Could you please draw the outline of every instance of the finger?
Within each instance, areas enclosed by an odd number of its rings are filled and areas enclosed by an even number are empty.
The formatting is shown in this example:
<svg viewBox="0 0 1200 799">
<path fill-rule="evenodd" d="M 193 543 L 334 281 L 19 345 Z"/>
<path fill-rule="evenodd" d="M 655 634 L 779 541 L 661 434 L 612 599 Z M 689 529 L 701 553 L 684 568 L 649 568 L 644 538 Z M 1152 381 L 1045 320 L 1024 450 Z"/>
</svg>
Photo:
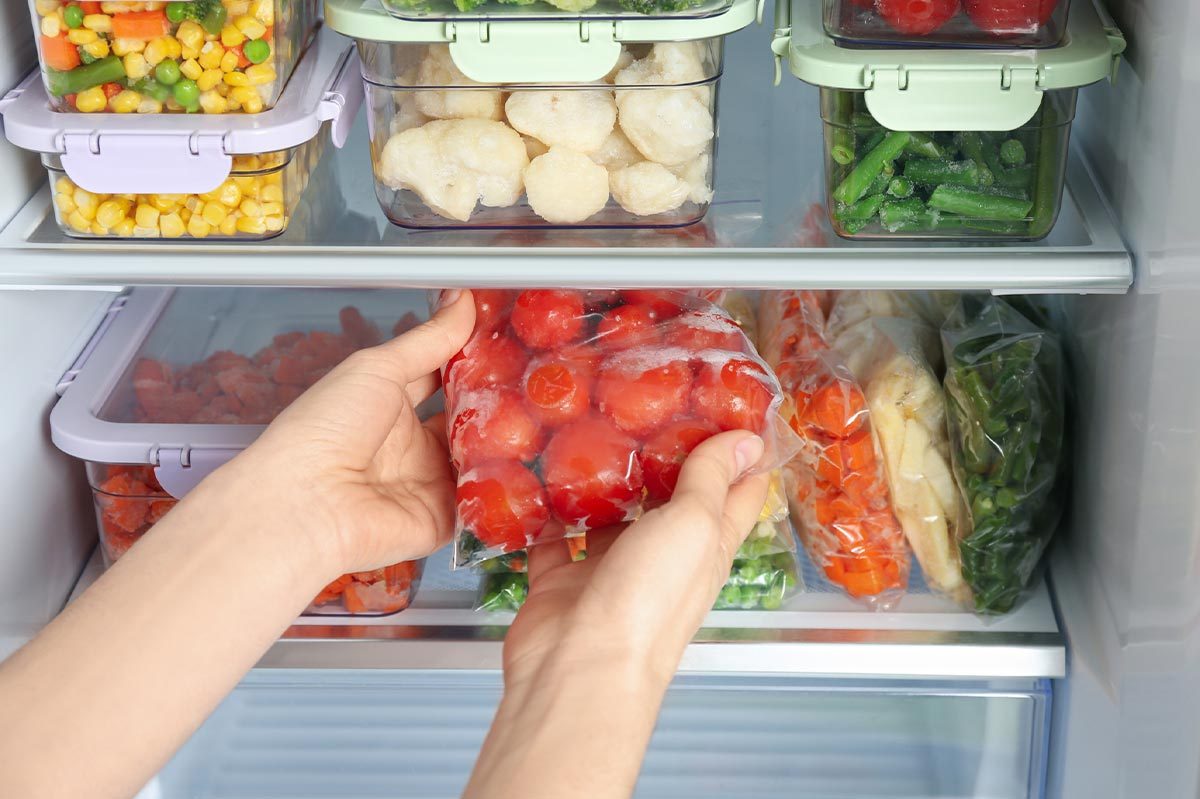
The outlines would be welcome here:
<svg viewBox="0 0 1200 799">
<path fill-rule="evenodd" d="M 527 568 L 529 581 L 531 586 L 546 572 L 572 562 L 570 552 L 565 541 L 560 540 L 532 546 L 528 549 Z"/>
<path fill-rule="evenodd" d="M 725 552 L 731 555 L 741 546 L 758 520 L 766 500 L 770 479 L 768 474 L 757 474 L 743 478 L 730 489 L 724 509 L 724 520 L 720 530 Z"/>
<path fill-rule="evenodd" d="M 731 487 L 737 478 L 761 458 L 764 450 L 764 443 L 759 437 L 746 431 L 729 431 L 709 438 L 694 449 L 683 464 L 671 503 L 693 504 L 701 508 L 714 519 L 721 519 Z"/>
<path fill-rule="evenodd" d="M 448 450 L 448 442 L 445 424 L 445 413 L 438 413 L 421 422 L 423 426 L 443 448 Z"/>
<path fill-rule="evenodd" d="M 410 381 L 406 386 L 406 390 L 410 403 L 414 406 L 420 405 L 434 395 L 441 386 L 440 371 L 436 370 Z"/>
<path fill-rule="evenodd" d="M 405 384 L 417 381 L 440 369 L 465 345 L 471 334 L 475 321 L 475 307 L 470 291 L 451 290 L 443 294 L 441 306 L 431 318 L 417 327 L 375 348 L 393 356 Z"/>
</svg>

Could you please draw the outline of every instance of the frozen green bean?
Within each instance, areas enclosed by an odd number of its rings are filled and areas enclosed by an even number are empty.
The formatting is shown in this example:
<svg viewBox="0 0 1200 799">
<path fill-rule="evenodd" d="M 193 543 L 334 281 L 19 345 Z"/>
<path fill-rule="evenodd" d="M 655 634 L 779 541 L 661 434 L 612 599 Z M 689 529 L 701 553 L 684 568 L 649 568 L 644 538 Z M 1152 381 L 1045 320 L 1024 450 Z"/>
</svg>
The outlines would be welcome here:
<svg viewBox="0 0 1200 799">
<path fill-rule="evenodd" d="M 903 176 L 914 182 L 931 186 L 947 184 L 976 187 L 989 185 L 987 179 L 991 174 L 972 159 L 954 161 L 946 159 L 909 159 L 903 166 Z"/>
<path fill-rule="evenodd" d="M 975 219 L 1010 221 L 1026 219 L 1033 206 L 1032 201 L 1007 197 L 995 194 L 982 192 L 955 185 L 944 184 L 939 186 L 930 194 L 929 207 Z"/>
<path fill-rule="evenodd" d="M 834 199 L 843 203 L 853 203 L 865 195 L 868 189 L 883 169 L 885 164 L 894 160 L 901 152 L 910 138 L 907 132 L 892 131 L 887 133 L 879 144 L 864 155 L 845 178 L 835 189 L 833 193 Z"/>
</svg>

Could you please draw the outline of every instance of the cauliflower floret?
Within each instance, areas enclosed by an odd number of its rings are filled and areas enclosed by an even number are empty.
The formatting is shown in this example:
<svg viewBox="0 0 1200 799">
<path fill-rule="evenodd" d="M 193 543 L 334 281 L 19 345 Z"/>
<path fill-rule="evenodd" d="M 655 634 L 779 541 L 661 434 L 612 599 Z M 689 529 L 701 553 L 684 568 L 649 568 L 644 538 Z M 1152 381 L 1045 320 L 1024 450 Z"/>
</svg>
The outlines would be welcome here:
<svg viewBox="0 0 1200 799">
<path fill-rule="evenodd" d="M 516 203 L 523 190 L 522 174 L 529 163 L 522 137 L 503 123 L 478 119 L 434 120 L 418 128 L 409 129 L 391 137 L 383 149 L 377 169 L 378 179 L 392 189 L 409 189 L 415 192 L 430 209 L 442 216 L 462 222 L 468 222 L 478 201 L 489 207 L 507 207 Z"/>
<path fill-rule="evenodd" d="M 690 189 L 689 185 L 661 164 L 645 161 L 611 172 L 609 186 L 613 197 L 623 209 L 636 216 L 646 216 L 668 212 L 681 206 L 688 197 Z"/>
<path fill-rule="evenodd" d="M 670 167 L 671 171 L 690 186 L 687 200 L 700 205 L 707 205 L 713 197 L 710 168 L 712 157 L 707 151 L 696 159 L 681 166 Z"/>
<path fill-rule="evenodd" d="M 548 153 L 533 160 L 524 174 L 527 199 L 534 212 L 547 221 L 556 224 L 574 224 L 584 221 L 605 207 L 609 196 L 609 175 L 607 170 L 593 161 L 585 154 L 562 147 L 552 147 Z"/>
<path fill-rule="evenodd" d="M 643 157 L 619 128 L 614 128 L 599 148 L 590 154 L 592 160 L 610 170 L 619 169 L 642 161 Z"/>
<path fill-rule="evenodd" d="M 605 77 L 603 82 L 609 84 L 615 83 L 618 74 L 633 63 L 635 59 L 628 49 L 622 48 L 615 65 Z"/>
<path fill-rule="evenodd" d="M 503 94 L 498 90 L 476 90 L 457 88 L 444 88 L 439 90 L 423 90 L 417 92 L 417 108 L 424 116 L 441 119 L 474 118 L 496 120 L 502 119 Z M 453 87 L 482 85 L 465 76 L 453 61 L 447 44 L 431 44 L 417 69 L 416 86 Z"/>
<path fill-rule="evenodd" d="M 548 152 L 549 148 L 546 144 L 531 136 L 523 136 L 528 158 L 532 161 L 535 158 Z"/>
<path fill-rule="evenodd" d="M 505 104 L 505 111 L 509 124 L 518 131 L 536 138 L 550 147 L 562 146 L 583 153 L 589 153 L 598 149 L 615 126 L 617 112 L 612 92 L 601 90 L 569 90 L 559 91 L 533 90 L 512 92 Z"/>
<path fill-rule="evenodd" d="M 709 79 L 711 70 L 705 66 L 705 49 L 701 41 L 657 42 L 645 57 L 635 61 L 615 74 L 613 82 L 617 85 L 636 85 L 675 86 L 700 83 Z M 691 86 L 687 90 L 703 103 L 708 104 L 711 96 L 711 89 L 709 85 Z"/>
<path fill-rule="evenodd" d="M 383 103 L 393 99 L 396 108 L 395 113 L 389 123 L 389 134 L 394 135 L 410 128 L 418 127 L 429 121 L 428 117 L 417 108 L 417 93 L 412 91 L 394 91 L 390 93 L 380 92 L 378 96 Z M 406 70 L 399 75 L 396 82 L 397 86 L 411 86 L 415 83 L 417 71 L 415 66 Z"/>
<path fill-rule="evenodd" d="M 714 120 L 707 103 L 703 103 L 687 90 L 671 89 L 645 89 L 618 92 L 618 118 L 621 129 L 646 159 L 668 166 L 683 165 L 704 153 L 714 136 Z"/>
</svg>

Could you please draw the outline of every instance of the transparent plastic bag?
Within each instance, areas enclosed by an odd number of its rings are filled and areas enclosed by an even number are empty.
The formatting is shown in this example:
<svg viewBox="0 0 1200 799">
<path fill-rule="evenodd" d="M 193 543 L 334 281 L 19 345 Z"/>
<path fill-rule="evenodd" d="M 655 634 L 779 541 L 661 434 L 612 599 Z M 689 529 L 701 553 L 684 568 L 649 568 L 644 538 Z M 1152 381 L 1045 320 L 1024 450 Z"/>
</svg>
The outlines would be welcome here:
<svg viewBox="0 0 1200 799">
<path fill-rule="evenodd" d="M 794 454 L 799 444 L 779 412 L 784 399 L 780 385 L 736 323 L 720 307 L 677 291 L 584 291 L 531 289 L 526 291 L 482 290 L 475 292 L 477 323 L 471 339 L 444 371 L 449 446 L 458 477 L 455 567 L 472 565 L 490 557 L 638 518 L 644 509 L 667 500 L 673 491 L 683 459 L 700 442 L 722 430 L 751 429 L 763 437 L 767 448 L 759 470 L 775 469 Z"/>
<path fill-rule="evenodd" d="M 1010 611 L 1025 589 L 1058 524 L 1063 504 L 1055 488 L 1064 455 L 1065 398 L 1063 353 L 1057 336 L 1036 324 L 999 297 L 964 297 L 943 327 L 941 335 L 946 366 L 945 387 L 951 447 L 956 478 L 966 501 L 972 529 L 959 542 L 964 578 L 974 592 L 975 610 L 984 615 Z"/>
<path fill-rule="evenodd" d="M 942 361 L 936 330 L 912 316 L 868 317 L 847 328 L 831 343 L 843 355 L 863 387 L 875 437 L 881 451 L 891 499 L 891 507 L 931 589 L 962 605 L 971 605 L 971 593 L 962 576 L 958 539 L 970 527 L 960 491 L 954 479 L 946 423 L 946 403 L 935 365 Z M 833 314 L 846 310 L 841 296 L 834 305 Z"/>
<path fill-rule="evenodd" d="M 763 331 L 762 352 L 774 368 L 790 399 L 789 421 L 804 443 L 798 456 L 784 468 L 793 520 L 808 554 L 831 581 L 876 610 L 889 608 L 903 595 L 909 575 L 909 555 L 901 526 L 891 511 L 889 490 L 873 437 L 865 394 L 838 353 L 830 349 L 824 337 L 825 319 L 819 294 L 805 291 L 782 291 L 764 293 L 759 316 Z"/>
</svg>

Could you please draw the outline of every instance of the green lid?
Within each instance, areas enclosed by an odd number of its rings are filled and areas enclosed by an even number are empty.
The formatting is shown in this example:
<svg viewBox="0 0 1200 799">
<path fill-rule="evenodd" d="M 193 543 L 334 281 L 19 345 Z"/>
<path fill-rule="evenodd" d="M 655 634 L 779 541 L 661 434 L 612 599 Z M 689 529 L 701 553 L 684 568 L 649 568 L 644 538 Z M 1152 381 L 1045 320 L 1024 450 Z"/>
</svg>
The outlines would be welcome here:
<svg viewBox="0 0 1200 799">
<path fill-rule="evenodd" d="M 790 70 L 797 78 L 821 87 L 864 91 L 867 108 L 880 124 L 893 130 L 1012 130 L 1028 121 L 1040 107 L 1044 91 L 1080 87 L 1108 78 L 1113 80 L 1126 42 L 1120 31 L 1091 1 L 1077 0 L 1071 8 L 1064 42 L 1056 48 L 1012 50 L 921 48 L 864 49 L 839 47 L 823 31 L 820 3 L 813 0 L 778 0 L 772 49 L 776 56 L 776 83 L 781 78 L 781 62 L 786 56 Z"/>
<path fill-rule="evenodd" d="M 587 83 L 601 80 L 616 66 L 623 43 L 700 40 L 727 35 L 745 27 L 760 17 L 762 0 L 734 0 L 724 13 L 698 18 L 657 17 L 602 19 L 567 18 L 415 21 L 396 18 L 386 12 L 378 0 L 325 0 L 325 21 L 333 29 L 354 39 L 388 43 L 448 43 L 454 63 L 467 77 L 481 83 Z"/>
</svg>

